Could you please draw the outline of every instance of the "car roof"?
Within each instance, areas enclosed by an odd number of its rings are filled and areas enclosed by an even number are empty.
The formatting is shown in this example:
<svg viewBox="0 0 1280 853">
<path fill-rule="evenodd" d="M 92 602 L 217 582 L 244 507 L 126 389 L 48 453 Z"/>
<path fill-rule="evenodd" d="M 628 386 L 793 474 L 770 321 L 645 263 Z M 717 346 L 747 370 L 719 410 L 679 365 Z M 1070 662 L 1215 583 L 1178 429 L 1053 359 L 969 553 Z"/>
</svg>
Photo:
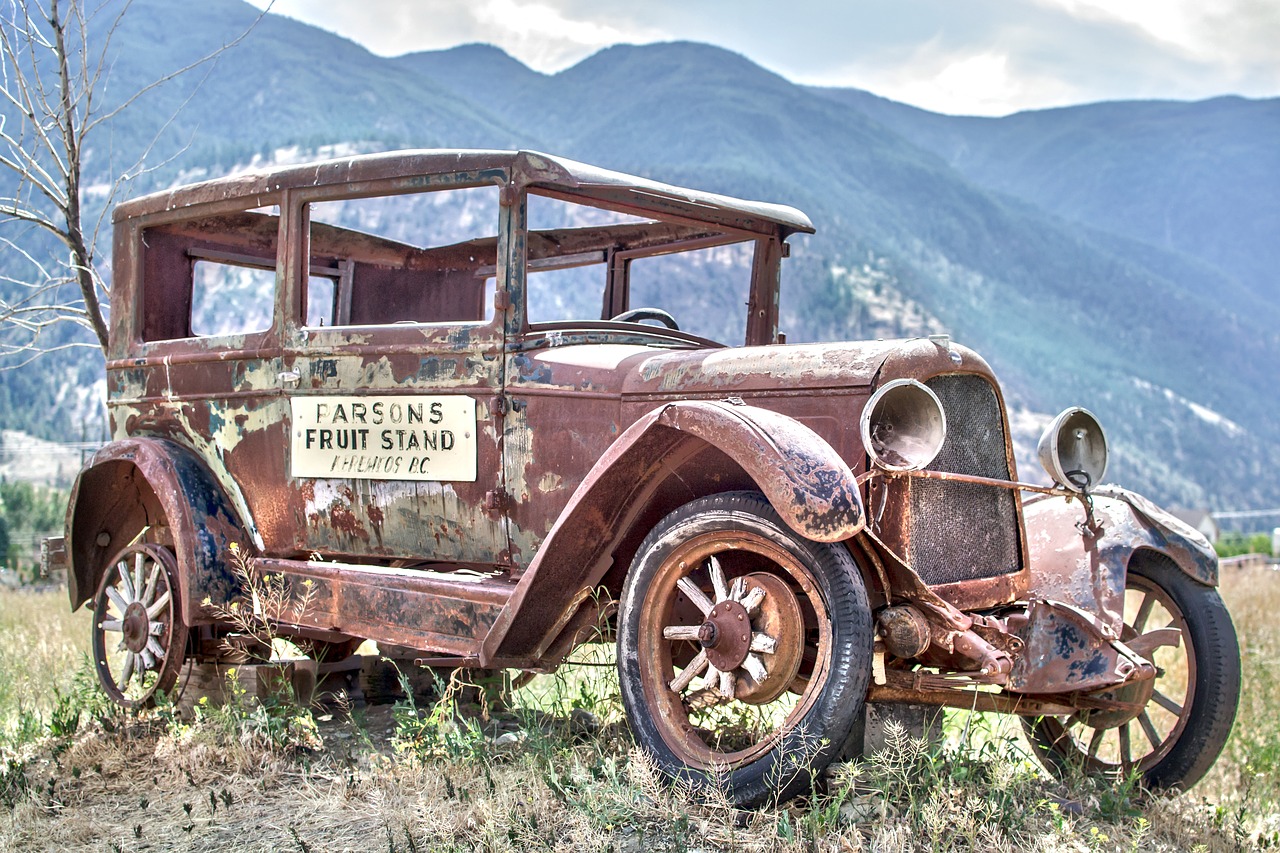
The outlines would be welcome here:
<svg viewBox="0 0 1280 853">
<path fill-rule="evenodd" d="M 286 189 L 355 188 L 364 183 L 390 184 L 391 190 L 411 191 L 423 176 L 461 173 L 491 173 L 494 181 L 509 173 L 514 184 L 586 198 L 657 217 L 677 216 L 766 234 L 780 231 L 782 239 L 794 232 L 813 233 L 815 227 L 804 213 L 790 206 L 741 199 L 662 183 L 532 151 L 421 149 L 351 156 L 269 169 L 254 170 L 154 193 L 120 204 L 112 215 L 115 222 L 174 211 L 189 207 L 249 201 L 254 207 L 273 203 L 271 197 Z"/>
</svg>

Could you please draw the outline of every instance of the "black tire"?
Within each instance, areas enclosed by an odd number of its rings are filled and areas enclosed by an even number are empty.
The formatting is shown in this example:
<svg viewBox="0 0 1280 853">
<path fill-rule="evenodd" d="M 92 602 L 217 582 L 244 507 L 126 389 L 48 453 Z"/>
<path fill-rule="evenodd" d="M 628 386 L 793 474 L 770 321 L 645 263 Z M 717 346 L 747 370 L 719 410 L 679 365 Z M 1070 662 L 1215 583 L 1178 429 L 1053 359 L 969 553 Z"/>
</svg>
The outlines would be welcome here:
<svg viewBox="0 0 1280 853">
<path fill-rule="evenodd" d="M 1160 791 L 1185 791 L 1199 781 L 1217 759 L 1229 735 L 1237 709 L 1241 680 L 1239 649 L 1232 621 L 1216 590 L 1192 580 L 1163 555 L 1141 551 L 1128 566 L 1124 640 L 1156 627 L 1171 625 L 1182 630 L 1181 645 L 1157 649 L 1153 656 L 1158 671 L 1154 691 L 1139 717 L 1118 724 L 1104 715 L 1082 712 L 1070 717 L 1024 718 L 1024 729 L 1040 761 L 1055 774 L 1072 769 L 1119 778 L 1137 771 L 1145 788 Z M 1135 756 L 1135 744 L 1144 751 Z M 1100 718 L 1104 724 L 1090 726 Z"/>
<path fill-rule="evenodd" d="M 695 500 L 670 513 L 650 532 L 638 550 L 624 587 L 619 616 L 618 659 L 622 697 L 634 735 L 664 774 L 702 794 L 716 788 L 742 808 L 783 800 L 804 790 L 837 755 L 862 710 L 871 670 L 874 628 L 861 575 L 846 547 L 808 541 L 791 531 L 759 492 L 732 492 Z M 734 664 L 749 637 L 746 654 L 735 668 Z"/>
<path fill-rule="evenodd" d="M 153 705 L 158 693 L 171 691 L 176 682 L 186 655 L 188 630 L 181 616 L 181 604 L 174 557 L 167 549 L 155 544 L 136 543 L 127 547 L 108 563 L 95 595 L 92 643 L 96 672 L 107 696 L 122 706 L 134 710 Z"/>
</svg>

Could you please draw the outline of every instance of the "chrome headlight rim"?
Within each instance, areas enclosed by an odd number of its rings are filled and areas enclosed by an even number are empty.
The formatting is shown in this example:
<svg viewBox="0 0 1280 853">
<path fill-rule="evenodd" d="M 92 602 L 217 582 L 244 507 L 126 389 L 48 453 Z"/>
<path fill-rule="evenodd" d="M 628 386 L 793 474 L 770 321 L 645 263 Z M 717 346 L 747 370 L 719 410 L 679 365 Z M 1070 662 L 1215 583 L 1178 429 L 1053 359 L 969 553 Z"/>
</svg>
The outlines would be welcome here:
<svg viewBox="0 0 1280 853">
<path fill-rule="evenodd" d="M 1076 494 L 1084 494 L 1102 483 L 1109 463 L 1109 450 L 1105 432 L 1096 416 L 1090 410 L 1077 406 L 1071 406 L 1059 413 L 1044 430 L 1038 444 L 1037 453 L 1041 465 L 1056 484 Z"/>
<path fill-rule="evenodd" d="M 936 393 L 917 379 L 901 378 L 883 383 L 864 405 L 860 421 L 860 434 L 864 449 L 874 466 L 890 472 L 906 472 L 922 470 L 934 460 L 945 442 L 947 433 L 946 413 Z"/>
</svg>

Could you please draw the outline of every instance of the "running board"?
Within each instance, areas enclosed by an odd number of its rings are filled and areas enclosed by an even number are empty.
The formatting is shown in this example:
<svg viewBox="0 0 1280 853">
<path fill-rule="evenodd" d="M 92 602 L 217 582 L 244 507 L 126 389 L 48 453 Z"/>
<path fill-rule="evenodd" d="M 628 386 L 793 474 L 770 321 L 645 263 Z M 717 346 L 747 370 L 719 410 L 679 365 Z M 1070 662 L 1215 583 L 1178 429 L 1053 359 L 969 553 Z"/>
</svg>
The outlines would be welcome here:
<svg viewBox="0 0 1280 853">
<path fill-rule="evenodd" d="M 463 570 L 447 572 L 318 561 L 307 561 L 260 557 L 253 560 L 254 567 L 263 573 L 280 574 L 285 580 L 293 601 L 307 603 L 296 619 L 291 612 L 287 621 L 312 629 L 339 633 L 478 663 L 480 644 L 517 585 L 506 574 L 496 571 L 491 574 Z"/>
</svg>

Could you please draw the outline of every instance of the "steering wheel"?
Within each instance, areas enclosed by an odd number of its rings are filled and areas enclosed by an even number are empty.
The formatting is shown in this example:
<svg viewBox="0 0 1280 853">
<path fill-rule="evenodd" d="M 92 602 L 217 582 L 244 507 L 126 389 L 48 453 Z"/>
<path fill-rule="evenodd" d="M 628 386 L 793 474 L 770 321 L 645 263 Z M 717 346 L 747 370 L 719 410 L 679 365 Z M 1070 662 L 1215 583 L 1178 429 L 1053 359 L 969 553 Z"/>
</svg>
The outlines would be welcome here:
<svg viewBox="0 0 1280 853">
<path fill-rule="evenodd" d="M 642 307 L 625 311 L 611 318 L 612 321 L 621 322 L 641 322 L 647 320 L 654 320 L 672 330 L 679 330 L 679 326 L 673 316 L 663 309 L 651 307 Z"/>
</svg>

